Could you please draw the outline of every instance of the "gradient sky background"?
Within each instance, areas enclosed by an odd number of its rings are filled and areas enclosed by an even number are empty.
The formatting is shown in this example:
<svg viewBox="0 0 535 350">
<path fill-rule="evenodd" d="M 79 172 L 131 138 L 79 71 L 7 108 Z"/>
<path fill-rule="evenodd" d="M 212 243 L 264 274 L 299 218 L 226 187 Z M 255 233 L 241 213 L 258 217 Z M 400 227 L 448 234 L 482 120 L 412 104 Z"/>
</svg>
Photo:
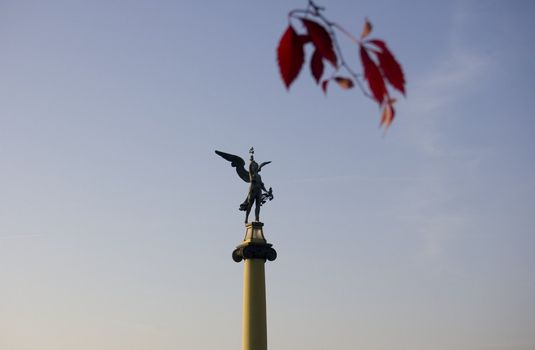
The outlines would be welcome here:
<svg viewBox="0 0 535 350">
<path fill-rule="evenodd" d="M 236 210 L 248 189 L 228 164 L 214 154 L 214 148 L 246 157 L 249 148 L 254 145 L 258 161 L 274 161 L 262 171 L 265 184 L 274 188 L 275 200 L 262 209 L 266 235 L 280 254 L 275 262 L 267 264 L 269 349 L 472 350 L 535 350 L 535 128 L 533 103 L 535 99 L 535 3 L 531 1 L 322 1 L 328 16 L 358 34 L 367 15 L 373 23 L 375 36 L 385 39 L 404 66 L 408 83 L 408 98 L 399 101 L 397 118 L 385 137 L 378 127 L 379 113 L 376 106 L 357 91 L 341 91 L 333 85 L 326 99 L 305 71 L 288 93 L 283 87 L 275 61 L 275 49 L 290 9 L 305 6 L 307 1 L 0 1 L 0 344 L 1 350 L 240 349 L 241 343 L 242 266 L 231 261 L 231 252 L 244 236 L 243 213 Z M 344 40 L 346 56 L 357 62 L 357 50 Z"/>
</svg>

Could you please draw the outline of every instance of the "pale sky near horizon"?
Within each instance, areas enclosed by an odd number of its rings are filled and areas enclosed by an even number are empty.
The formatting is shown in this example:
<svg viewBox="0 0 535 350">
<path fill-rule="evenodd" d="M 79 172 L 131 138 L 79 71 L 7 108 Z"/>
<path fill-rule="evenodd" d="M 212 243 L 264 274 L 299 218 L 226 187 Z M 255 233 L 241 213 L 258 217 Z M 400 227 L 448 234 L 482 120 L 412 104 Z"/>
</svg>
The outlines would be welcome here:
<svg viewBox="0 0 535 350">
<path fill-rule="evenodd" d="M 346 92 L 332 86 L 326 99 L 305 70 L 288 93 L 281 82 L 275 60 L 275 47 L 287 24 L 287 11 L 306 5 L 306 1 L 0 1 L 0 350 L 240 349 L 242 265 L 232 262 L 231 252 L 244 236 L 243 213 L 237 210 L 248 189 L 227 163 L 212 152 L 216 149 L 246 157 L 252 145 L 259 161 L 273 161 L 261 171 L 265 184 L 274 188 L 275 198 L 261 210 L 266 235 L 280 256 L 266 265 L 269 349 L 468 350 L 534 350 L 535 346 L 535 126 L 532 103 L 535 99 L 535 4 L 531 1 L 322 1 L 328 16 L 358 34 L 366 16 L 374 25 L 373 35 L 386 40 L 406 71 L 408 95 L 397 103 L 397 117 L 386 136 L 378 126 L 378 108 L 357 91 Z M 350 43 L 342 41 L 348 57 L 359 58 Z"/>
</svg>

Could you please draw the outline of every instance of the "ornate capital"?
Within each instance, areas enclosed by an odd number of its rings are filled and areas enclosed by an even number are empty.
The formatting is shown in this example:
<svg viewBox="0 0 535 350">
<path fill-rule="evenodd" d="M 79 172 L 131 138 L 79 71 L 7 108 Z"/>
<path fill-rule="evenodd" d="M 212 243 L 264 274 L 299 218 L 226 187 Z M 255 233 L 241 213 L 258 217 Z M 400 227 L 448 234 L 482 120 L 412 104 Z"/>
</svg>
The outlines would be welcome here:
<svg viewBox="0 0 535 350">
<path fill-rule="evenodd" d="M 246 232 L 242 243 L 233 251 L 232 256 L 234 261 L 237 262 L 248 259 L 262 259 L 272 261 L 276 260 L 277 254 L 274 248 L 272 248 L 272 244 L 267 243 L 263 233 L 263 229 L 264 223 L 257 221 L 250 223 L 246 223 Z"/>
<path fill-rule="evenodd" d="M 272 244 L 266 243 L 256 243 L 248 242 L 240 245 L 232 252 L 232 257 L 235 262 L 239 262 L 243 260 L 250 259 L 261 259 L 273 261 L 277 258 L 277 253 L 273 247 L 272 249 Z"/>
</svg>

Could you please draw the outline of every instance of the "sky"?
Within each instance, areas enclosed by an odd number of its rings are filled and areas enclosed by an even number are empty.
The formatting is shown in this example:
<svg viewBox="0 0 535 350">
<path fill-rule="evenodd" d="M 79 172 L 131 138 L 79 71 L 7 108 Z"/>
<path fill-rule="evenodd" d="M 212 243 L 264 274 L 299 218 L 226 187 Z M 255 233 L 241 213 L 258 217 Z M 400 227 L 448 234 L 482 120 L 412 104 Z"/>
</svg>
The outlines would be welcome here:
<svg viewBox="0 0 535 350">
<path fill-rule="evenodd" d="M 322 1 L 327 16 L 358 35 L 366 17 L 375 25 L 372 35 L 386 40 L 405 70 L 408 97 L 398 99 L 396 119 L 386 134 L 380 127 L 378 107 L 356 90 L 343 91 L 332 85 L 326 98 L 305 70 L 288 92 L 282 84 L 275 59 L 276 44 L 287 26 L 287 11 L 306 6 L 306 1 L 19 1 L 0 0 L 0 349 L 5 350 L 237 349 L 241 347 L 242 267 L 231 260 L 232 249 L 244 238 L 243 213 L 237 210 L 248 189 L 228 163 L 213 153 L 216 149 L 245 157 L 253 145 L 257 161 L 273 161 L 261 171 L 265 185 L 273 188 L 275 198 L 261 209 L 265 235 L 279 253 L 276 261 L 266 263 L 269 349 L 470 350 L 531 350 L 535 348 L 535 128 L 532 103 L 535 99 L 535 3 L 525 0 L 501 1 Z M 347 59 L 358 65 L 358 52 L 351 42 L 340 38 Z"/>
</svg>

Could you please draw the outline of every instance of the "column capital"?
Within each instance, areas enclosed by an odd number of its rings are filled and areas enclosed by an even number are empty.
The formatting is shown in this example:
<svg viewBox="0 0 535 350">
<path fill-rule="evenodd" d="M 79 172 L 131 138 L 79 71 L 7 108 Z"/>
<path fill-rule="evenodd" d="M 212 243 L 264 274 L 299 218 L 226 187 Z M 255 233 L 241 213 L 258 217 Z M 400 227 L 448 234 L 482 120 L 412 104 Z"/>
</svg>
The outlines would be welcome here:
<svg viewBox="0 0 535 350">
<path fill-rule="evenodd" d="M 233 259 L 236 263 L 246 259 L 262 259 L 272 261 L 276 260 L 277 254 L 271 243 L 267 243 L 263 233 L 263 228 L 264 224 L 260 222 L 245 223 L 246 229 L 245 236 L 242 243 L 236 247 L 232 254 Z"/>
<path fill-rule="evenodd" d="M 274 248 L 272 248 L 272 244 L 266 243 L 261 243 L 247 242 L 239 245 L 232 253 L 232 257 L 235 262 L 240 262 L 241 260 L 252 259 L 262 259 L 272 261 L 276 260 L 277 254 Z"/>
</svg>

